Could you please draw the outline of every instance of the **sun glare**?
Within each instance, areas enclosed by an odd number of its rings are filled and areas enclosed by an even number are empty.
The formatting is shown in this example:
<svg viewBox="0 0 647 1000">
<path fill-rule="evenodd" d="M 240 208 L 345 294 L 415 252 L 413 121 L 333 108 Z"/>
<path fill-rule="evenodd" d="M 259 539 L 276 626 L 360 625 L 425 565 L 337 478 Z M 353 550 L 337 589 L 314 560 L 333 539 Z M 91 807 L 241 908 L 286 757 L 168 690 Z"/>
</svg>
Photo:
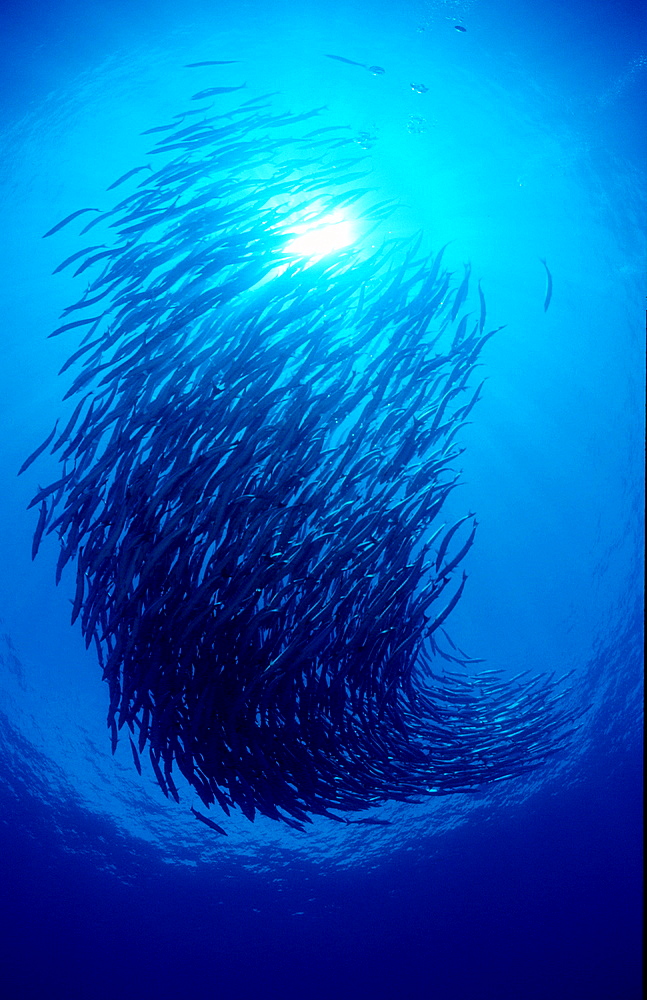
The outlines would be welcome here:
<svg viewBox="0 0 647 1000">
<path fill-rule="evenodd" d="M 287 243 L 286 250 L 288 254 L 316 259 L 320 259 L 328 254 L 342 249 L 352 244 L 355 238 L 353 227 L 350 221 L 344 218 L 340 211 L 336 211 L 316 220 L 297 224 L 292 229 L 293 238 Z"/>
</svg>

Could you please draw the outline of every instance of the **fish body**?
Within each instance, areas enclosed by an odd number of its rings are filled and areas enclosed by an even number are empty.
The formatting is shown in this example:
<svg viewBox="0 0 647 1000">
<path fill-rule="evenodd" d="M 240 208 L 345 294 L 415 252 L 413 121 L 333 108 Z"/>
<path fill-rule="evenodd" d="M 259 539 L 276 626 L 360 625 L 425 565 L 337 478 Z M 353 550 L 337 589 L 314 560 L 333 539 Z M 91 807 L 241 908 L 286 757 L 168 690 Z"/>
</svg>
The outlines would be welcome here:
<svg viewBox="0 0 647 1000">
<path fill-rule="evenodd" d="M 383 75 L 385 71 L 383 67 L 376 65 L 369 65 L 336 55 L 330 54 L 326 54 L 326 57 L 345 64 L 355 66 L 366 69 L 375 76 Z"/>
<path fill-rule="evenodd" d="M 326 54 L 327 58 L 347 64 L 357 66 L 361 68 L 368 68 L 367 65 L 347 58 L 336 55 L 330 54 Z"/>
<path fill-rule="evenodd" d="M 374 817 L 367 817 L 354 820 L 347 820 L 347 823 L 359 824 L 377 826 L 386 826 L 391 825 L 391 821 Z"/>
<path fill-rule="evenodd" d="M 192 814 L 200 821 L 214 831 L 222 835 L 226 835 L 226 831 L 212 820 L 208 817 L 198 811 L 193 807 L 191 807 Z"/>
<path fill-rule="evenodd" d="M 201 100 L 213 96 L 232 93 L 247 87 L 247 83 L 243 83 L 242 85 L 235 87 L 211 87 L 192 95 L 191 100 Z"/>
<path fill-rule="evenodd" d="M 73 212 L 54 226 L 43 235 L 44 239 L 54 234 L 67 225 L 76 218 L 88 212 L 99 212 L 99 209 L 91 208 L 85 208 Z"/>
<path fill-rule="evenodd" d="M 147 129 L 141 132 L 140 135 L 148 135 L 162 132 L 169 131 L 176 127 L 176 123 L 170 123 L 165 125 L 157 126 Z"/>
<path fill-rule="evenodd" d="M 54 438 L 58 424 L 58 420 L 57 420 L 52 431 L 37 449 L 34 450 L 22 464 L 17 475 L 20 475 L 43 453 Z"/>
<path fill-rule="evenodd" d="M 208 66 L 225 65 L 230 65 L 235 64 L 239 62 L 238 60 L 208 60 L 204 61 L 201 61 L 188 64 L 185 64 L 185 68 L 195 68 Z"/>
<path fill-rule="evenodd" d="M 119 177 L 118 179 L 108 186 L 107 190 L 112 190 L 119 186 L 131 177 L 144 170 L 149 169 L 153 169 L 147 164 L 145 164 L 131 169 Z"/>
<path fill-rule="evenodd" d="M 544 258 L 540 258 L 542 264 L 543 264 L 546 274 L 546 286 L 544 303 L 543 307 L 545 312 L 546 312 L 550 304 L 552 298 L 553 284 L 553 280 L 552 275 Z"/>
<path fill-rule="evenodd" d="M 141 766 L 138 753 L 134 743 L 131 737 L 129 737 L 129 741 L 134 764 L 137 771 L 140 777 L 142 773 Z"/>
</svg>

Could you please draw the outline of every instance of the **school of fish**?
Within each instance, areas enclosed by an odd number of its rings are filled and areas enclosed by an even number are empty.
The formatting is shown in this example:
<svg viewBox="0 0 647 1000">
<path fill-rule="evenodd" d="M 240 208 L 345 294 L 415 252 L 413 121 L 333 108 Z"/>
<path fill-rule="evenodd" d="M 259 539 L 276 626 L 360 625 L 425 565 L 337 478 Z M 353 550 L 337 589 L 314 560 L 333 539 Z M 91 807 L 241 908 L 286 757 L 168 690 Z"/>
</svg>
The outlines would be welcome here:
<svg viewBox="0 0 647 1000">
<path fill-rule="evenodd" d="M 189 110 L 147 133 L 161 133 L 147 164 L 133 168 L 109 186 L 130 191 L 108 210 L 81 209 L 48 230 L 47 237 L 75 220 L 101 235 L 58 265 L 86 275 L 87 287 L 51 335 L 81 336 L 61 371 L 77 370 L 64 398 L 75 397 L 75 408 L 24 463 L 22 472 L 47 448 L 60 459 L 61 476 L 33 496 L 39 511 L 32 555 L 46 533 L 60 539 L 56 580 L 70 563 L 77 574 L 71 621 L 79 619 L 87 646 L 94 643 L 109 690 L 108 724 L 114 749 L 127 732 L 136 770 L 145 751 L 163 793 L 179 801 L 179 772 L 205 807 L 236 808 L 252 821 L 258 813 L 301 829 L 318 813 L 338 820 L 388 800 L 415 801 L 427 795 L 470 791 L 538 767 L 568 739 L 569 721 L 560 684 L 547 676 L 506 679 L 465 656 L 443 628 L 466 586 L 462 564 L 475 538 L 476 520 L 470 513 L 446 524 L 443 506 L 459 483 L 460 434 L 482 391 L 471 383 L 488 330 L 481 286 L 476 314 L 466 312 L 471 267 L 457 278 L 443 267 L 443 253 L 421 253 L 421 238 L 368 240 L 321 257 L 298 255 L 289 248 L 298 224 L 343 209 L 369 234 L 387 218 L 394 205 L 372 199 L 363 155 L 342 128 L 305 126 L 323 112 L 277 113 L 268 94 L 218 114 L 209 105 Z M 192 806 L 193 815 L 221 834 L 225 829 Z M 234 88 L 212 88 L 194 95 L 197 101 Z"/>
</svg>

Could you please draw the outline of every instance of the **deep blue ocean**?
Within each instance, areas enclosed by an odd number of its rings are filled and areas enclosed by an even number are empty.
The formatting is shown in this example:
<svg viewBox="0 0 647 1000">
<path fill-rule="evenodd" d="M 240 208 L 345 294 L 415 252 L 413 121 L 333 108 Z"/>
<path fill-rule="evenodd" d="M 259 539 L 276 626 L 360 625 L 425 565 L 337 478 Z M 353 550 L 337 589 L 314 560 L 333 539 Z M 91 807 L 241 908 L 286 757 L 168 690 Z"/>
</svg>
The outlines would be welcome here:
<svg viewBox="0 0 647 1000">
<path fill-rule="evenodd" d="M 0 282 L 2 287 L 0 569 L 0 996 L 84 1000 L 213 997 L 322 1000 L 633 1000 L 641 995 L 644 356 L 647 22 L 644 4 L 627 0 L 264 0 L 50 0 L 0 0 Z M 113 757 L 106 722 L 108 695 L 94 651 L 70 623 L 73 570 L 55 587 L 56 544 L 50 536 L 32 563 L 31 541 L 39 514 L 26 505 L 57 465 L 46 457 L 17 477 L 23 459 L 49 434 L 68 383 L 57 374 L 74 340 L 48 337 L 62 310 L 81 293 L 84 279 L 53 268 L 81 247 L 77 224 L 43 241 L 43 233 L 76 209 L 114 204 L 108 184 L 145 159 L 152 137 L 139 135 L 185 109 L 195 89 L 246 83 L 245 98 L 273 91 L 276 108 L 297 113 L 326 105 L 317 125 L 348 125 L 369 152 L 375 197 L 398 200 L 392 235 L 408 236 L 420 229 L 457 272 L 467 260 L 487 299 L 488 322 L 505 328 L 488 342 L 481 358 L 484 391 L 461 435 L 463 484 L 452 511 L 476 511 L 479 534 L 465 561 L 469 582 L 451 617 L 451 635 L 464 650 L 507 673 L 570 675 L 573 706 L 586 709 L 568 746 L 538 771 L 468 794 L 433 797 L 416 805 L 389 801 L 372 811 L 390 825 L 344 825 L 317 817 L 304 834 L 261 816 L 253 823 L 234 812 L 221 838 L 193 818 L 189 789 L 178 804 L 164 797 L 149 767 L 139 777 L 124 739 Z M 206 60 L 236 60 L 231 66 L 184 68 Z M 552 276 L 552 297 L 547 309 L 544 260 Z"/>
</svg>

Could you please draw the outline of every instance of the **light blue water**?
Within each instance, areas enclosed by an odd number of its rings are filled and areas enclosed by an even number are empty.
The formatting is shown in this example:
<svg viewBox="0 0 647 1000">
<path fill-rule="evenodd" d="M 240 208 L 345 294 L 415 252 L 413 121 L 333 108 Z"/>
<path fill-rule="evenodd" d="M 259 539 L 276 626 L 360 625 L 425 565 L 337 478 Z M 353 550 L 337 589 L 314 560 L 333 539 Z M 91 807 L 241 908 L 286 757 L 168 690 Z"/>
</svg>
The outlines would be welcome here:
<svg viewBox="0 0 647 1000">
<path fill-rule="evenodd" d="M 0 276 L 3 307 L 0 419 L 3 427 L 0 610 L 5 634 L 0 682 L 0 818 L 6 898 L 3 958 L 12 997 L 186 996 L 221 987 L 235 997 L 288 996 L 633 998 L 638 995 L 639 948 L 644 252 L 645 23 L 632 4 L 428 3 L 188 3 L 7 5 L 3 37 Z M 307 835 L 238 817 L 228 825 L 229 837 L 214 840 L 183 805 L 166 802 L 149 772 L 139 780 L 124 744 L 112 758 L 105 723 L 107 696 L 95 659 L 68 621 L 73 578 L 54 588 L 55 546 L 29 561 L 35 515 L 25 509 L 38 484 L 56 477 L 45 459 L 18 480 L 17 467 L 50 429 L 64 389 L 56 374 L 71 344 L 46 335 L 83 286 L 51 270 L 80 246 L 73 227 L 44 242 L 41 235 L 66 214 L 89 204 L 107 208 L 105 187 L 144 157 L 151 143 L 138 134 L 183 109 L 195 89 L 246 82 L 250 96 L 277 90 L 276 107 L 300 111 L 327 104 L 326 121 L 371 134 L 375 186 L 403 203 L 392 230 L 403 236 L 422 226 L 432 247 L 444 244 L 453 269 L 468 259 L 486 294 L 490 324 L 507 326 L 484 350 L 485 392 L 464 435 L 464 481 L 454 511 L 476 510 L 481 527 L 468 559 L 469 585 L 452 618 L 452 635 L 471 653 L 507 670 L 573 672 L 578 699 L 593 707 L 569 752 L 531 778 L 505 783 L 491 793 L 381 808 L 391 827 L 342 827 L 319 820 Z M 380 77 L 324 57 L 330 52 L 386 69 Z M 181 68 L 201 59 L 238 59 L 241 64 L 212 71 Z M 542 257 L 555 279 L 552 301 L 545 313 Z"/>
</svg>

